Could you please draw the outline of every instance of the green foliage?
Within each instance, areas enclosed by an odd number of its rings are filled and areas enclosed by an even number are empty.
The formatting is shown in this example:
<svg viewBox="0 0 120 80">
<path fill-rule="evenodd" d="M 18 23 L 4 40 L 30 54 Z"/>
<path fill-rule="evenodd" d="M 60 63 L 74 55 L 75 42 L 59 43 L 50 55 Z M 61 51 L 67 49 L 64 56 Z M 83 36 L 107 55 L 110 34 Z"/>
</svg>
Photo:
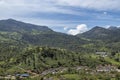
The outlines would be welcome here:
<svg viewBox="0 0 120 80">
<path fill-rule="evenodd" d="M 32 49 L 30 48 L 26 49 L 25 53 L 24 53 L 19 56 L 18 57 L 16 60 L 17 64 L 21 65 L 19 66 L 25 69 L 29 69 L 35 71 L 33 72 L 41 73 L 41 71 L 51 68 L 63 67 L 78 66 L 76 65 L 87 66 L 93 68 L 95 68 L 96 65 L 102 64 L 106 64 L 108 62 L 104 61 L 104 62 L 99 60 L 99 59 L 92 58 L 86 54 L 87 55 L 80 53 L 72 52 L 62 49 L 57 48 L 41 47 L 37 47 Z"/>
<path fill-rule="evenodd" d="M 115 31 L 102 28 L 98 27 L 96 27 L 89 31 L 80 35 L 74 36 L 69 35 L 61 33 L 55 32 L 47 27 L 45 26 L 39 26 L 31 24 L 25 23 L 10 19 L 6 20 L 1 20 L 0 23 L 0 75 L 4 76 L 10 74 L 20 73 L 24 73 L 27 70 L 34 71 L 32 72 L 40 73 L 45 70 L 52 68 L 63 67 L 64 67 L 86 66 L 93 69 L 98 65 L 102 64 L 103 65 L 109 64 L 114 65 L 120 66 L 120 38 L 119 33 L 120 35 L 120 31 L 119 29 Z M 70 68 L 67 74 L 63 75 L 65 77 L 70 80 L 70 76 L 72 77 L 71 80 L 81 79 L 82 80 L 95 80 L 98 78 L 102 80 L 110 80 L 110 76 L 105 74 L 103 74 L 107 76 L 105 78 L 102 74 L 100 75 L 95 75 L 95 76 L 90 74 L 88 75 L 83 71 L 82 73 L 82 71 L 78 73 L 73 69 Z M 97 56 L 94 53 L 98 51 L 105 52 L 109 53 L 107 57 L 103 57 Z M 38 78 L 32 79 L 28 78 L 27 80 L 39 80 L 43 78 L 39 77 L 36 77 Z M 119 77 L 119 73 L 117 73 L 115 79 L 118 80 L 120 79 Z M 54 76 L 55 79 L 59 78 L 57 77 L 59 76 Z M 40 47 L 35 47 L 37 46 L 42 46 Z M 81 74 L 82 76 L 78 75 Z M 77 77 L 80 76 L 79 78 Z"/>
</svg>

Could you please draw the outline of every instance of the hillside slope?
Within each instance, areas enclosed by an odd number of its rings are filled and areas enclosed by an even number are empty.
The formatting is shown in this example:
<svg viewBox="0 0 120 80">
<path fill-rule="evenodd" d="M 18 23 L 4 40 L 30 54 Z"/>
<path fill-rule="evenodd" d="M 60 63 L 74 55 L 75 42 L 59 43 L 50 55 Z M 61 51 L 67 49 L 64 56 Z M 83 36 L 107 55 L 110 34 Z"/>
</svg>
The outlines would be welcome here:
<svg viewBox="0 0 120 80">
<path fill-rule="evenodd" d="M 69 35 L 63 33 L 59 33 L 52 30 L 46 26 L 40 26 L 27 23 L 21 22 L 22 21 L 18 21 L 11 19 L 7 19 L 9 20 L 0 20 L 0 41 L 3 45 L 3 43 L 8 43 L 9 46 L 9 42 L 13 44 L 20 43 L 26 46 L 30 45 L 35 46 L 44 46 L 57 47 L 69 49 L 69 50 L 80 51 L 79 49 L 81 49 L 80 46 L 88 42 L 89 41 L 85 40 L 79 38 L 75 36 Z"/>
<path fill-rule="evenodd" d="M 93 40 L 98 40 L 107 41 L 110 42 L 108 41 L 112 42 L 116 41 L 120 41 L 120 35 L 119 37 L 120 31 L 120 29 L 116 27 L 112 27 L 112 26 L 108 28 L 108 29 L 97 26 L 88 31 L 82 34 L 79 34 L 76 36 L 81 37 L 82 37 Z"/>
</svg>

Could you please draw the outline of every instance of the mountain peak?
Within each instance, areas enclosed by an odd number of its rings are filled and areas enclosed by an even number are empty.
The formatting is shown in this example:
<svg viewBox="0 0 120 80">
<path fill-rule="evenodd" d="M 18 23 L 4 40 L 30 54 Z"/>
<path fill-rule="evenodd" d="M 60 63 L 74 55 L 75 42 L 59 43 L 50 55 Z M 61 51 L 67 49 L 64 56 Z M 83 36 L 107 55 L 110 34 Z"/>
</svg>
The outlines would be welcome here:
<svg viewBox="0 0 120 80">
<path fill-rule="evenodd" d="M 102 28 L 100 26 L 96 26 L 93 28 Z"/>
<path fill-rule="evenodd" d="M 94 28 L 91 28 L 96 30 L 97 29 L 106 29 L 104 28 L 99 26 L 95 26 Z"/>
<path fill-rule="evenodd" d="M 1 21 L 17 21 L 14 19 L 10 18 L 8 19 L 0 20 Z"/>
<path fill-rule="evenodd" d="M 9 18 L 9 19 L 6 20 L 10 21 L 17 21 L 15 19 Z"/>
<path fill-rule="evenodd" d="M 1 20 L 0 21 L 0 30 L 7 31 L 20 31 L 18 32 L 22 31 L 26 32 L 24 31 L 31 31 L 35 30 L 39 32 L 42 32 L 40 31 L 45 32 L 50 32 L 48 31 L 53 32 L 51 29 L 46 26 L 41 26 L 28 23 L 27 23 L 20 21 L 15 20 L 10 18 L 11 19 Z"/>
<path fill-rule="evenodd" d="M 115 26 L 111 26 L 107 29 L 110 30 L 118 30 L 119 28 Z"/>
<path fill-rule="evenodd" d="M 100 33 L 105 31 L 108 30 L 102 27 L 96 26 L 89 31 L 87 32 L 91 32 L 94 33 L 92 32 L 96 33 Z"/>
<path fill-rule="evenodd" d="M 110 26 L 109 28 L 105 28 L 97 26 L 88 31 L 80 35 L 81 34 L 77 35 L 79 37 L 83 37 L 88 39 L 97 40 L 108 41 L 112 40 L 110 39 L 117 41 L 115 40 L 119 40 L 120 28 L 115 26 Z M 116 36 L 117 36 L 117 37 L 116 38 Z"/>
<path fill-rule="evenodd" d="M 93 39 L 98 40 L 106 38 L 108 36 L 110 35 L 108 34 L 111 34 L 110 30 L 107 29 L 102 27 L 96 26 L 95 27 L 88 31 L 80 35 L 77 35 L 81 37 L 81 36 L 89 39 Z"/>
</svg>

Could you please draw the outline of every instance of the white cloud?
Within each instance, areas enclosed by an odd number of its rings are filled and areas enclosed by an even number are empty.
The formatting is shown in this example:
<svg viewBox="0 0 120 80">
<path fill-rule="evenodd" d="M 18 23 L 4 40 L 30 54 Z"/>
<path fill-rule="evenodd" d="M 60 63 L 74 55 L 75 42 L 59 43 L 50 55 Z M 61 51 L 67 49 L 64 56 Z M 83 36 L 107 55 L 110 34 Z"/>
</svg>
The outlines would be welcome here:
<svg viewBox="0 0 120 80">
<path fill-rule="evenodd" d="M 67 20 L 56 20 L 52 19 L 52 20 L 47 19 L 45 20 L 41 18 L 41 19 L 37 17 L 37 18 L 33 16 L 34 13 L 39 15 L 39 13 L 44 12 L 49 14 L 50 13 L 62 13 L 66 14 L 81 15 L 87 15 L 88 17 L 93 15 L 95 18 L 98 15 L 97 19 L 106 19 L 111 20 L 111 19 L 115 21 L 116 19 L 119 20 L 120 20 L 119 18 L 117 18 L 112 17 L 109 15 L 107 10 L 120 10 L 120 4 L 119 6 L 120 0 L 98 0 L 100 1 L 94 0 L 0 0 L 0 19 L 11 18 L 17 19 L 23 21 L 24 21 L 41 25 L 56 26 L 54 25 L 64 26 L 74 26 L 79 23 L 86 23 L 86 19 L 85 21 L 81 19 L 81 20 L 76 21 L 71 19 L 71 21 Z M 101 16 L 98 14 L 94 16 L 95 15 L 84 12 L 85 11 L 71 9 L 69 6 L 80 8 L 87 9 L 101 10 L 105 10 L 106 11 L 102 11 L 102 16 Z M 100 20 L 87 20 L 87 22 L 98 22 Z M 79 33 L 78 29 L 77 32 L 76 30 L 77 28 L 75 29 L 76 33 Z M 71 32 L 74 32 L 74 29 L 72 29 Z M 63 29 L 67 29 L 66 32 L 69 28 L 65 28 Z M 70 25 L 74 23 L 76 24 L 72 25 Z M 26 16 L 27 14 L 27 18 Z M 30 18 L 29 16 L 30 14 Z M 114 16 L 113 14 L 112 16 Z M 104 15 L 105 14 L 107 15 Z"/>
<path fill-rule="evenodd" d="M 101 10 L 120 10 L 120 9 L 119 6 L 120 8 L 119 2 L 120 4 L 120 0 L 98 0 L 100 1 L 96 0 L 73 0 L 75 1 L 71 0 L 51 0 L 53 1 L 60 5 L 64 5 L 67 6 L 65 5 L 78 7 L 90 9 Z"/>
<path fill-rule="evenodd" d="M 74 35 L 78 35 L 77 34 L 86 32 L 88 29 L 87 25 L 85 24 L 81 24 L 79 25 L 74 29 L 70 29 L 68 32 L 68 34 Z"/>
<path fill-rule="evenodd" d="M 116 26 L 119 28 L 120 28 L 120 25 Z"/>
<path fill-rule="evenodd" d="M 111 27 L 115 27 L 120 28 L 120 25 L 113 25 L 115 26 L 111 25 L 104 25 L 106 26 L 102 26 L 107 29 Z"/>
<path fill-rule="evenodd" d="M 86 15 L 84 16 L 88 15 L 89 17 L 89 14 L 83 11 L 74 10 L 70 8 L 66 8 L 65 6 L 71 6 L 81 8 L 92 9 L 99 10 L 103 10 L 103 9 L 107 11 L 108 10 L 120 10 L 120 4 L 119 6 L 120 0 L 98 0 L 100 1 L 92 0 L 73 0 L 75 1 L 71 0 L 0 0 L 0 16 L 1 14 L 0 19 L 1 17 L 4 18 L 19 18 L 19 17 L 23 18 L 30 15 L 30 16 L 35 17 L 31 15 L 34 14 L 38 13 L 36 14 L 38 14 L 42 12 L 49 13 L 47 14 L 52 13 L 62 13 L 66 14 L 79 15 Z M 98 16 L 98 19 L 105 18 L 105 17 L 109 18 L 110 17 L 111 19 L 111 16 L 107 15 L 108 16 L 104 15 L 102 16 L 104 17 L 99 16 L 101 17 Z M 103 11 L 103 14 L 107 14 L 108 13 Z M 93 15 L 92 13 L 91 16 Z M 113 20 L 113 17 L 112 18 Z"/>
<path fill-rule="evenodd" d="M 44 12 L 49 13 L 47 12 L 54 13 L 59 13 L 70 14 L 79 15 L 84 14 L 84 13 L 77 11 L 75 11 L 70 9 L 60 8 L 63 6 L 59 7 L 55 4 L 52 4 L 54 3 L 50 0 L 1 0 L 0 3 L 0 8 L 1 16 L 9 16 L 7 17 L 12 16 L 19 16 L 28 14 L 37 13 Z"/>
<path fill-rule="evenodd" d="M 71 6 L 81 8 L 91 9 L 100 10 L 120 10 L 119 6 L 120 8 L 119 2 L 120 4 L 120 0 L 98 0 L 100 1 L 94 0 L 73 0 L 75 1 L 71 0 L 0 0 L 0 8 L 1 16 L 16 16 L 20 15 L 29 14 L 35 12 L 55 12 L 60 13 L 71 14 L 78 15 L 82 15 L 86 14 L 84 12 L 76 11 L 72 9 L 65 8 L 65 6 Z"/>
</svg>

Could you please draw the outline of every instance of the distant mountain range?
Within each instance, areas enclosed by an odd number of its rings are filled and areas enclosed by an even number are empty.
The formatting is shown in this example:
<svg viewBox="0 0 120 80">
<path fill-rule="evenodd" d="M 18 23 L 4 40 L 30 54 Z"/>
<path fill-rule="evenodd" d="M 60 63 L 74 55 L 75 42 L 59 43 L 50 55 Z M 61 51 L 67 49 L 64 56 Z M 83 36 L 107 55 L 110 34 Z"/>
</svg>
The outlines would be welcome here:
<svg viewBox="0 0 120 80">
<path fill-rule="evenodd" d="M 56 47 L 66 49 L 73 51 L 77 51 L 84 52 L 84 51 L 91 52 L 89 51 L 94 52 L 96 50 L 104 50 L 104 49 L 101 49 L 101 47 L 105 47 L 105 51 L 106 50 L 108 50 L 112 48 L 116 48 L 117 49 L 119 48 L 120 40 L 120 35 L 119 37 L 120 32 L 120 28 L 119 28 L 112 26 L 107 29 L 102 27 L 97 26 L 88 31 L 84 33 L 80 34 L 74 36 L 62 33 L 56 32 L 46 26 L 41 26 L 28 23 L 20 22 L 22 21 L 18 21 L 11 19 L 7 19 L 9 20 L 0 20 L 0 40 L 1 48 L 3 48 L 3 46 L 16 46 L 20 48 L 22 48 L 30 46 L 41 46 Z"/>
</svg>

